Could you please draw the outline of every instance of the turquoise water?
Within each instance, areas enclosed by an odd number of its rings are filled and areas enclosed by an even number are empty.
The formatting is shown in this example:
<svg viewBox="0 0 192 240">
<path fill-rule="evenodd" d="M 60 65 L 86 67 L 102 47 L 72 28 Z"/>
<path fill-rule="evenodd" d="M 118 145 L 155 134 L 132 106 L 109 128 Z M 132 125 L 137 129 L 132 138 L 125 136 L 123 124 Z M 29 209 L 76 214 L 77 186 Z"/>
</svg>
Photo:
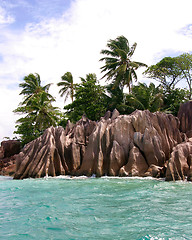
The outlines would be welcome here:
<svg viewBox="0 0 192 240">
<path fill-rule="evenodd" d="M 0 177 L 0 239 L 6 240 L 51 239 L 57 240 L 62 239 L 132 239 L 149 239 L 153 240 L 158 239 L 192 239 L 192 184 L 187 182 L 166 182 L 162 180 L 130 178 L 58 178 L 15 180 L 8 178 Z"/>
</svg>

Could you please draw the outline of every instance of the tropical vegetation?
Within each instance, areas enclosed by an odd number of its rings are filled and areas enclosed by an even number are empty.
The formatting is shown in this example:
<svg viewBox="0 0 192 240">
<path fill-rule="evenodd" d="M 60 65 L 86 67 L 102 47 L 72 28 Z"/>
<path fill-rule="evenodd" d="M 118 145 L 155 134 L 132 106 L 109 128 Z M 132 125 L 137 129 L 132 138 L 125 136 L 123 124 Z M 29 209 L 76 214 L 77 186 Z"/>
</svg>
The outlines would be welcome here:
<svg viewBox="0 0 192 240">
<path fill-rule="evenodd" d="M 57 86 L 61 87 L 60 91 L 59 89 L 59 92 L 62 98 L 65 94 L 64 102 L 66 102 L 67 99 L 70 95 L 70 97 L 73 103 L 74 94 L 75 90 L 75 86 L 76 86 L 73 81 L 73 77 L 71 73 L 72 72 L 67 72 L 60 78 L 62 79 L 61 82 L 57 83 Z"/>
<path fill-rule="evenodd" d="M 139 62 L 133 61 L 131 59 L 135 51 L 137 45 L 135 42 L 131 47 L 127 39 L 123 36 L 119 36 L 114 40 L 109 40 L 107 44 L 108 49 L 103 50 L 102 49 L 101 54 L 107 55 L 100 59 L 100 61 L 105 61 L 105 65 L 101 68 L 101 72 L 105 72 L 104 76 L 102 77 L 105 78 L 105 76 L 107 80 L 111 80 L 115 88 L 116 87 L 118 86 L 122 91 L 125 86 L 129 88 L 129 92 L 131 92 L 131 87 L 133 83 L 133 78 L 136 82 L 137 81 L 137 77 L 136 70 L 140 67 L 144 66 L 146 67 L 147 65 L 143 63 Z"/>
<path fill-rule="evenodd" d="M 136 109 L 143 110 L 147 109 L 152 112 L 159 111 L 160 111 L 163 105 L 163 92 L 162 88 L 158 86 L 156 88 L 155 84 L 151 83 L 150 83 L 148 87 L 147 84 L 143 83 L 138 83 L 138 85 L 133 86 L 132 93 L 126 95 L 126 105 L 129 106 L 129 112 L 133 112 Z"/>
<path fill-rule="evenodd" d="M 107 44 L 107 49 L 100 51 L 103 57 L 99 60 L 105 64 L 101 67 L 102 79 L 109 81 L 107 85 L 102 86 L 94 73 L 89 73 L 84 77 L 80 77 L 79 83 L 74 83 L 73 77 L 71 72 L 67 72 L 61 76 L 61 80 L 57 83 L 59 95 L 64 98 L 64 112 L 53 106 L 55 98 L 48 92 L 52 84 L 42 85 L 40 75 L 36 73 L 25 76 L 23 82 L 18 86 L 22 89 L 20 93 L 23 97 L 23 100 L 14 112 L 23 116 L 17 120 L 15 133 L 19 135 L 23 145 L 40 136 L 47 127 L 60 125 L 65 127 L 68 120 L 74 123 L 80 119 L 84 115 L 90 119 L 97 121 L 108 110 L 112 111 L 116 108 L 122 114 L 129 114 L 137 109 L 144 110 L 148 109 L 150 112 L 161 111 L 177 115 L 180 104 L 191 99 L 192 95 L 192 54 L 184 53 L 176 57 L 165 57 L 154 65 L 148 66 L 146 64 L 132 60 L 137 44 L 135 43 L 131 46 L 128 41 L 124 36 L 120 36 L 113 40 L 109 40 Z M 147 67 L 143 75 L 152 80 L 149 84 L 137 82 L 137 70 L 141 67 Z M 180 83 L 185 83 L 186 88 L 178 87 Z M 65 102 L 70 96 L 71 102 L 66 105 Z"/>
<path fill-rule="evenodd" d="M 45 129 L 52 125 L 56 126 L 59 119 L 60 113 L 57 107 L 53 107 L 52 102 L 55 101 L 54 97 L 49 93 L 49 89 L 52 84 L 48 84 L 42 87 L 39 74 L 30 74 L 24 78 L 24 82 L 19 85 L 23 89 L 19 94 L 24 96 L 24 100 L 20 103 L 18 108 L 14 110 L 15 113 L 24 115 L 24 117 L 19 118 L 17 121 L 16 129 L 15 133 L 20 135 L 22 143 L 24 144 L 36 138 L 42 134 Z"/>
<path fill-rule="evenodd" d="M 104 114 L 106 110 L 105 103 L 105 92 L 104 87 L 100 86 L 98 82 L 97 78 L 95 74 L 87 74 L 85 78 L 80 77 L 81 81 L 78 85 L 77 83 L 76 87 L 75 100 L 70 104 L 66 105 L 64 108 L 66 111 L 65 116 L 73 122 L 75 122 L 79 120 L 82 116 L 84 114 L 91 120 L 98 120 Z"/>
</svg>

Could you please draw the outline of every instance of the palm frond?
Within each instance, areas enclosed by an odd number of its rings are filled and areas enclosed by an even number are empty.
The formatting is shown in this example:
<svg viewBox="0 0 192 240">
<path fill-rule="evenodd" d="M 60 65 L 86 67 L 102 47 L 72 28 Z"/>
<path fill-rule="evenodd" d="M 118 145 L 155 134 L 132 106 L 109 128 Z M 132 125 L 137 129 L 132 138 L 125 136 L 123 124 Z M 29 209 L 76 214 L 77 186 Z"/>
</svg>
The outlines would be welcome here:
<svg viewBox="0 0 192 240">
<path fill-rule="evenodd" d="M 130 48 L 128 40 L 123 36 L 119 36 L 114 40 L 109 40 L 107 44 L 108 49 L 104 50 L 101 51 L 101 53 L 106 55 L 107 56 L 101 58 L 100 61 L 105 61 L 105 65 L 101 67 L 101 73 L 105 73 L 102 78 L 107 78 L 107 80 L 111 80 L 114 82 L 115 80 L 117 84 L 122 87 L 123 86 L 127 86 L 131 89 L 132 79 L 133 79 L 137 80 L 137 76 L 135 70 L 136 70 L 140 67 L 148 65 L 139 62 L 135 62 L 130 60 L 136 48 L 137 44 L 135 42 Z"/>
<path fill-rule="evenodd" d="M 138 43 L 134 43 L 131 48 L 127 55 L 130 57 L 132 57 L 133 53 L 134 54 L 137 44 Z"/>
<path fill-rule="evenodd" d="M 127 57 L 127 53 L 122 49 L 117 48 L 116 51 L 121 58 L 121 60 L 122 60 L 126 61 Z"/>
<path fill-rule="evenodd" d="M 101 52 L 99 53 L 109 56 L 117 57 L 118 56 L 117 53 L 109 50 L 101 50 Z M 100 61 L 102 61 L 101 58 Z"/>
<path fill-rule="evenodd" d="M 71 73 L 70 72 L 66 72 L 61 78 L 62 79 L 61 82 L 57 83 L 57 86 L 62 87 L 59 91 L 61 97 L 63 97 L 65 94 L 64 102 L 65 102 L 70 94 L 72 101 L 73 103 L 73 98 L 75 89 L 77 85 L 73 83 L 73 77 Z"/>
</svg>

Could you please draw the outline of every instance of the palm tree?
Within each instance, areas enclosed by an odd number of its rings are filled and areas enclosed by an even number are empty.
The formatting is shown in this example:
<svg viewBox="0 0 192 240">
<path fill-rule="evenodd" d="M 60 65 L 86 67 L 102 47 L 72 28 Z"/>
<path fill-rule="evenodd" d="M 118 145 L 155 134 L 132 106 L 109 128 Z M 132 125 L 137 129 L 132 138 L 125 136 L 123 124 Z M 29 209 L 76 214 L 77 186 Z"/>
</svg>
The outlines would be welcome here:
<svg viewBox="0 0 192 240">
<path fill-rule="evenodd" d="M 56 126 L 61 116 L 61 114 L 58 109 L 58 108 L 52 106 L 51 102 L 53 102 L 47 98 L 47 93 L 43 92 L 39 94 L 37 95 L 39 96 L 34 97 L 30 100 L 30 104 L 26 104 L 21 107 L 17 108 L 14 112 L 19 113 L 25 113 L 25 117 L 22 117 L 15 122 L 17 123 L 16 128 L 17 130 L 13 133 L 19 134 L 23 146 L 27 143 L 35 139 L 41 135 L 42 135 L 44 130 L 51 126 Z"/>
<path fill-rule="evenodd" d="M 163 105 L 163 90 L 159 86 L 157 87 L 152 83 L 148 84 L 150 85 L 148 86 L 144 83 L 139 83 L 139 84 L 133 87 L 132 92 L 131 94 L 127 94 L 126 97 L 126 103 L 129 107 L 130 108 L 130 112 L 134 111 L 136 109 L 145 110 L 147 109 L 152 112 L 159 111 Z"/>
<path fill-rule="evenodd" d="M 41 86 L 41 84 L 40 75 L 36 73 L 37 74 L 29 74 L 29 75 L 24 77 L 24 83 L 19 84 L 19 87 L 22 87 L 23 89 L 20 93 L 20 95 L 24 95 L 25 97 L 23 103 L 20 104 L 25 104 L 30 105 L 30 101 L 35 97 L 36 97 L 43 92 L 45 92 L 47 96 L 50 100 L 54 101 L 54 99 L 52 95 L 48 93 L 49 89 L 51 85 L 52 84 L 48 84 L 44 86 Z"/>
<path fill-rule="evenodd" d="M 98 120 L 106 111 L 105 104 L 106 106 L 105 98 L 105 94 L 104 87 L 103 87 L 98 83 L 97 79 L 96 74 L 92 73 L 89 74 L 87 74 L 85 78 L 80 77 L 81 81 L 79 84 L 76 84 L 75 95 L 75 99 L 72 103 L 65 106 L 64 109 L 68 111 L 65 112 L 66 117 L 71 120 L 69 121 L 75 122 L 79 120 L 82 116 L 84 114 L 91 120 Z"/>
<path fill-rule="evenodd" d="M 161 84 L 163 88 L 167 93 L 171 93 L 171 91 L 175 89 L 176 84 L 182 79 L 182 72 L 180 68 L 178 66 L 178 57 L 164 57 L 162 60 L 155 65 L 152 65 L 149 67 L 147 69 L 144 73 L 148 78 L 151 78 L 161 83 Z"/>
<path fill-rule="evenodd" d="M 72 102 L 73 102 L 75 87 L 76 86 L 73 81 L 73 77 L 71 73 L 72 72 L 67 72 L 61 77 L 62 81 L 57 84 L 57 86 L 62 87 L 59 91 L 61 97 L 63 97 L 65 95 L 64 103 L 66 101 L 69 95 L 70 95 Z"/>
<path fill-rule="evenodd" d="M 136 48 L 137 44 L 135 43 L 131 46 L 130 46 L 128 41 L 124 36 L 120 36 L 113 40 L 109 40 L 107 44 L 108 49 L 106 50 L 102 50 L 101 53 L 106 55 L 106 57 L 101 58 L 100 61 L 105 61 L 105 65 L 101 68 L 101 72 L 105 72 L 104 76 L 102 78 L 108 77 L 107 78 L 107 80 L 112 80 L 114 87 L 118 86 L 123 90 L 126 85 L 129 89 L 129 92 L 131 92 L 131 87 L 133 80 L 137 81 L 137 76 L 135 71 L 140 67 L 144 66 L 147 67 L 147 65 L 143 63 L 139 62 L 131 61 L 131 58 Z"/>
<path fill-rule="evenodd" d="M 113 84 L 109 84 L 105 86 L 106 92 L 105 96 L 106 100 L 105 101 L 107 105 L 107 110 L 114 111 L 112 110 L 116 109 L 118 110 L 120 114 L 126 114 L 126 107 L 124 103 L 124 95 L 122 91 L 118 86 L 114 88 Z"/>
<path fill-rule="evenodd" d="M 30 104 L 30 106 L 27 106 L 28 117 L 31 117 L 32 121 L 34 124 L 34 129 L 38 129 L 38 130 L 42 131 L 51 126 L 56 126 L 58 121 L 58 117 L 60 114 L 60 113 L 57 107 L 53 107 L 51 102 L 52 102 L 48 97 L 46 93 L 44 92 L 40 93 L 37 98 L 33 98 L 33 99 Z"/>
<path fill-rule="evenodd" d="M 24 78 L 24 83 L 21 83 L 19 86 L 23 88 L 20 95 L 24 95 L 24 101 L 20 103 L 19 107 L 13 111 L 16 113 L 21 114 L 25 114 L 25 116 L 17 120 L 16 130 L 15 133 L 21 135 L 21 139 L 24 144 L 40 136 L 45 129 L 51 126 L 56 126 L 59 119 L 60 114 L 58 109 L 52 106 L 52 102 L 56 100 L 53 97 L 48 91 L 51 84 L 48 84 L 44 86 L 41 86 L 41 82 L 39 74 L 30 74 Z"/>
</svg>

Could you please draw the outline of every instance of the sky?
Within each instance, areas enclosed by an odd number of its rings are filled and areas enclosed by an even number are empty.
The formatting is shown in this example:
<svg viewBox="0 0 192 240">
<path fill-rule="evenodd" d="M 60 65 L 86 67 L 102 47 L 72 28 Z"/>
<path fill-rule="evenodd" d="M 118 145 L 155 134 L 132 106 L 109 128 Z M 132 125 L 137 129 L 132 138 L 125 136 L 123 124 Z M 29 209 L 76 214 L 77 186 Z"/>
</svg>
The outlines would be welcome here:
<svg viewBox="0 0 192 240">
<path fill-rule="evenodd" d="M 58 95 L 59 88 L 55 85 L 61 80 L 61 76 L 68 71 L 72 73 L 75 83 L 80 82 L 79 77 L 84 77 L 89 73 L 96 73 L 98 80 L 102 77 L 100 70 L 102 63 L 98 61 L 102 56 L 99 51 L 106 48 L 107 41 L 122 35 L 126 37 L 131 45 L 136 41 L 137 47 L 133 56 L 132 60 L 145 63 L 149 66 L 158 62 L 164 57 L 171 56 L 177 56 L 185 52 L 192 53 L 192 13 L 191 15 L 192 4 L 192 0 L 98 0 L 0 0 L 0 142 L 6 139 L 5 137 L 13 138 L 16 122 L 21 116 L 13 113 L 13 110 L 17 108 L 22 98 L 19 94 L 21 90 L 18 85 L 23 82 L 24 77 L 31 73 L 37 73 L 41 76 L 42 85 L 53 83 L 50 89 L 51 94 L 57 99 L 55 105 L 62 109 L 64 105 L 64 99 Z M 140 69 L 137 73 L 139 81 L 148 83 L 151 79 L 146 79 L 141 73 L 146 69 Z"/>
</svg>

